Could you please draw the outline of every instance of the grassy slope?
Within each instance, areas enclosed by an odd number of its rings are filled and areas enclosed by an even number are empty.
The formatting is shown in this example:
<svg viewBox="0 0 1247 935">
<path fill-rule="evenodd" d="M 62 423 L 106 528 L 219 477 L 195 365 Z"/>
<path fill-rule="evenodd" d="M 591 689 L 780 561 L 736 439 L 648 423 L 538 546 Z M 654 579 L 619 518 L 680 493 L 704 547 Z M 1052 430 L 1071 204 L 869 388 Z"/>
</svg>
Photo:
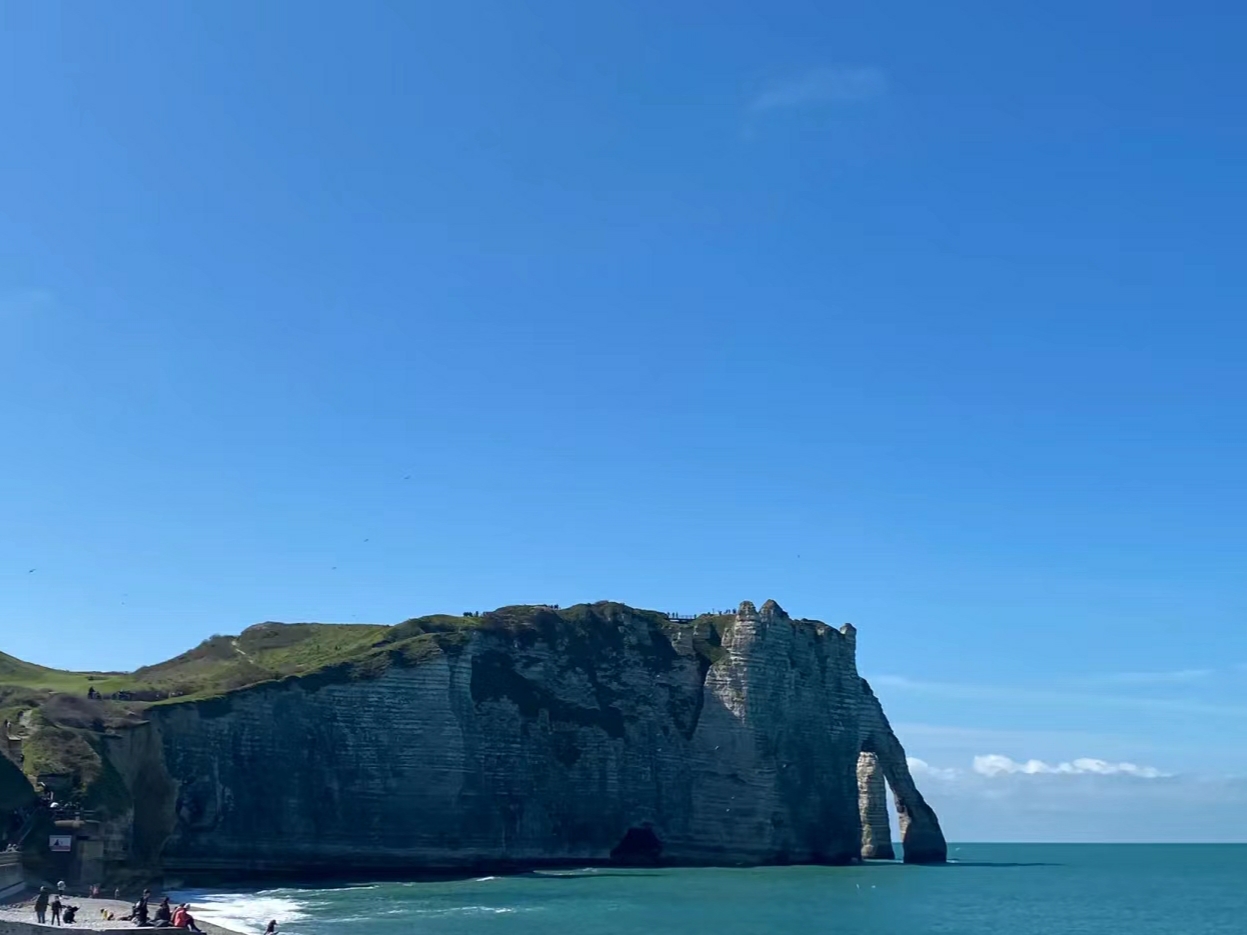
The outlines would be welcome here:
<svg viewBox="0 0 1247 935">
<path fill-rule="evenodd" d="M 91 685 L 106 695 L 119 691 L 172 693 L 176 696 L 154 703 L 165 704 L 219 696 L 248 686 L 293 676 L 331 680 L 373 677 L 393 665 L 411 665 L 463 643 L 474 629 L 512 630 L 549 626 L 555 618 L 589 635 L 600 613 L 620 610 L 653 617 L 656 623 L 671 624 L 664 615 L 608 604 L 580 605 L 553 613 L 531 606 L 504 607 L 480 617 L 439 615 L 413 619 L 394 626 L 326 624 L 258 624 L 235 636 L 215 636 L 173 659 L 128 673 L 85 673 L 54 670 L 0 654 L 0 715 L 15 722 L 24 710 L 33 729 L 24 744 L 25 773 L 72 772 L 87 800 L 98 798 L 109 777 L 98 751 L 102 733 L 141 720 L 146 703 L 131 701 L 87 701 L 86 694 Z M 698 629 L 727 625 L 727 618 L 702 617 Z M 697 638 L 698 651 L 715 658 L 717 647 Z"/>
<path fill-rule="evenodd" d="M 393 629 L 385 626 L 298 624 L 294 625 L 264 624 L 250 628 L 237 637 L 216 636 L 174 659 L 130 673 L 68 672 L 31 664 L 0 653 L 0 717 L 17 725 L 24 712 L 28 729 L 15 727 L 17 733 L 24 736 L 22 770 L 31 777 L 44 773 L 72 773 L 88 805 L 107 805 L 118 793 L 98 749 L 102 733 L 141 720 L 143 704 L 120 701 L 90 701 L 85 697 L 90 686 L 107 696 L 118 691 L 180 693 L 182 697 L 213 696 L 256 683 L 308 672 L 366 653 Z"/>
<path fill-rule="evenodd" d="M 360 653 L 377 644 L 392 628 L 384 626 L 323 624 L 259 624 L 234 637 L 216 635 L 191 650 L 165 662 L 141 668 L 131 673 L 71 672 L 30 664 L 0 652 L 0 710 L 4 709 L 6 697 L 15 698 L 18 706 L 52 692 L 85 695 L 91 686 L 105 695 L 120 691 L 140 692 L 153 691 L 195 693 L 226 691 L 262 681 L 305 673 Z"/>
<path fill-rule="evenodd" d="M 215 694 L 282 677 L 305 674 L 365 653 L 383 639 L 392 628 L 386 626 L 322 624 L 280 624 L 268 623 L 251 627 L 237 637 L 215 636 L 188 652 L 166 662 L 136 670 L 132 675 L 136 688 L 181 692 L 186 695 Z"/>
<path fill-rule="evenodd" d="M 27 663 L 0 652 L 0 711 L 7 713 L 46 705 L 50 698 L 60 695 L 85 697 L 90 686 L 107 696 L 117 691 L 171 693 L 181 698 L 217 695 L 258 683 L 349 667 L 364 676 L 392 662 L 413 662 L 452 643 L 461 643 L 473 629 L 523 629 L 539 619 L 556 617 L 576 628 L 612 608 L 668 622 L 665 615 L 607 603 L 578 605 L 554 613 L 528 605 L 507 606 L 478 617 L 438 615 L 412 619 L 394 626 L 343 624 L 257 624 L 237 636 L 213 636 L 191 650 L 169 660 L 129 672 L 69 672 Z M 705 616 L 698 621 L 713 622 L 720 618 Z"/>
<path fill-rule="evenodd" d="M 0 686 L 13 686 L 34 689 L 43 689 L 57 691 L 86 691 L 89 685 L 101 681 L 105 682 L 115 679 L 125 679 L 124 675 L 117 673 L 79 673 L 49 668 L 26 662 L 0 652 Z"/>
</svg>

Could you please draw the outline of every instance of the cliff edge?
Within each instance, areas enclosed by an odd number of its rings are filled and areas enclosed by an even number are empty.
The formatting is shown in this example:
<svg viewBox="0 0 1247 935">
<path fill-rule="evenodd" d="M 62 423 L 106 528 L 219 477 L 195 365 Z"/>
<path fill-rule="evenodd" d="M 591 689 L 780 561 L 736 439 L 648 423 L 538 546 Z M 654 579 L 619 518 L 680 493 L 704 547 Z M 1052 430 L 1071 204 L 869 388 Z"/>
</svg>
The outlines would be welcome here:
<svg viewBox="0 0 1247 935">
<path fill-rule="evenodd" d="M 126 861 L 177 875 L 232 873 L 328 874 L 467 870 L 593 863 L 747 864 L 836 863 L 891 856 L 884 788 L 893 789 L 906 862 L 943 862 L 947 852 L 937 818 L 914 785 L 901 747 L 870 688 L 856 671 L 855 630 L 791 618 L 774 602 L 685 621 L 608 602 L 569 608 L 509 607 L 477 616 L 422 618 L 375 632 L 346 658 L 220 693 L 168 698 L 144 708 L 143 721 L 112 732 L 99 744 L 110 770 L 131 790 Z M 290 642 L 281 625 L 267 624 L 266 641 Z"/>
</svg>

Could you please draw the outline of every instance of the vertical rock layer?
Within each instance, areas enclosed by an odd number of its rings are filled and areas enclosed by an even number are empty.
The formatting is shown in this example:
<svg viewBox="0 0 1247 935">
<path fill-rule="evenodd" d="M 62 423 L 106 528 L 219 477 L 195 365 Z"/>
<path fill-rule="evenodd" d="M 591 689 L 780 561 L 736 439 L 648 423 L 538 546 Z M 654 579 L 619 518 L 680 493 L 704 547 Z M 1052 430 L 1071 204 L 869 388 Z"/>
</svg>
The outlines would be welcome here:
<svg viewBox="0 0 1247 935">
<path fill-rule="evenodd" d="M 894 859 L 886 797 L 887 793 L 885 779 L 876 754 L 864 752 L 859 755 L 857 770 L 857 778 L 859 793 L 859 811 L 862 827 L 862 859 Z"/>
<path fill-rule="evenodd" d="M 859 804 L 859 753 L 872 752 L 897 797 L 906 860 L 943 860 L 943 841 L 935 816 L 912 785 L 901 749 L 873 695 L 856 671 L 854 633 L 790 618 L 772 601 L 758 610 L 747 601 L 735 615 L 706 616 L 687 624 L 609 602 L 566 609 L 506 608 L 484 616 L 470 634 L 366 673 L 334 671 L 260 685 L 208 701 L 167 704 L 151 708 L 147 737 L 124 748 L 147 763 L 159 747 L 146 798 L 135 806 L 146 847 L 159 829 L 167 829 L 161 861 L 172 871 L 362 872 L 521 866 L 614 860 L 694 864 L 845 863 L 863 855 L 863 813 Z M 890 842 L 873 803 L 868 811 L 874 857 Z"/>
</svg>

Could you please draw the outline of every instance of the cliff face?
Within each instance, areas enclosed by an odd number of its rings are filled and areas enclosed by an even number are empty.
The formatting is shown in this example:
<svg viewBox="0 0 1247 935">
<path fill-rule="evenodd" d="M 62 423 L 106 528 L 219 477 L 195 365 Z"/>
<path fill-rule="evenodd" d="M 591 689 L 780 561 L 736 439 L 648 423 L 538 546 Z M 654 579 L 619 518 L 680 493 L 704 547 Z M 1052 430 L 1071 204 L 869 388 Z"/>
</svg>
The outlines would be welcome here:
<svg viewBox="0 0 1247 935">
<path fill-rule="evenodd" d="M 737 614 L 680 623 L 611 603 L 555 611 L 520 607 L 487 614 L 473 631 L 361 678 L 325 674 L 260 685 L 211 700 L 154 706 L 144 735 L 108 753 L 143 768 L 118 771 L 146 790 L 135 798 L 136 841 L 163 840 L 162 864 L 172 872 L 448 869 L 606 860 L 687 863 L 849 862 L 864 853 L 858 774 L 859 753 L 872 752 L 897 797 L 906 860 L 943 861 L 944 845 L 937 820 L 912 784 L 900 745 L 856 667 L 854 633 L 788 617 L 771 601 L 759 611 L 746 602 Z"/>
<path fill-rule="evenodd" d="M 37 797 L 34 790 L 18 766 L 4 756 L 0 756 L 0 820 L 7 820 L 9 813 L 28 805 Z M 0 827 L 0 832 L 4 831 L 6 827 Z"/>
</svg>

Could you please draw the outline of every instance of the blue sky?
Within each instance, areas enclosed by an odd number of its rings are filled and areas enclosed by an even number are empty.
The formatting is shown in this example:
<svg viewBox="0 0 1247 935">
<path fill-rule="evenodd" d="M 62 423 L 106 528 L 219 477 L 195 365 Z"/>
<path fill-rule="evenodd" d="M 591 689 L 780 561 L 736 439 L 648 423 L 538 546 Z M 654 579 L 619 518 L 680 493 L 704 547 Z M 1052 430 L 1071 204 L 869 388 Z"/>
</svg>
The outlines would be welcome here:
<svg viewBox="0 0 1247 935">
<path fill-rule="evenodd" d="M 860 656 L 954 837 L 1247 838 L 1247 591 L 1244 587 L 1244 210 L 1247 205 L 1243 12 L 1227 4 L 1052 3 L 1005 11 L 998 4 L 466 3 L 450 4 L 5 5 L 0 66 L 0 649 L 46 665 L 130 668 L 260 620 L 383 621 L 518 602 L 611 599 L 682 613 L 775 597 L 792 613 L 859 625 Z M 1086 758 L 1138 769 L 1076 769 Z"/>
</svg>

